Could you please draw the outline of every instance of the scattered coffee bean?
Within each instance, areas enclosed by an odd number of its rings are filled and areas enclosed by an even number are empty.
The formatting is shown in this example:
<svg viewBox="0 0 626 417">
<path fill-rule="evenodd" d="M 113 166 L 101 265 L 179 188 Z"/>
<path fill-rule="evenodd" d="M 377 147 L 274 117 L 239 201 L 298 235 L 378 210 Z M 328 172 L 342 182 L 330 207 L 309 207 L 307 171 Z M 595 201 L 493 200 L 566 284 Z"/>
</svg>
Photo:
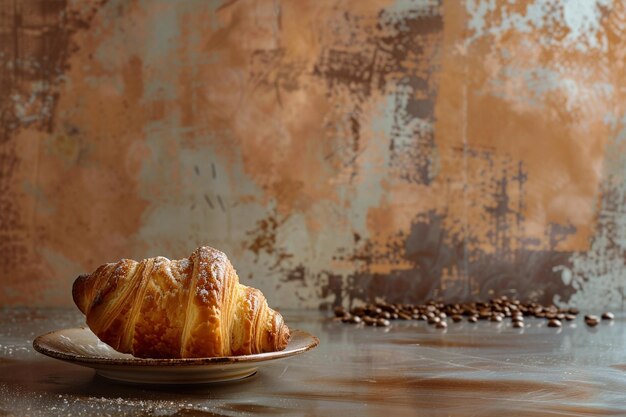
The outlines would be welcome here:
<svg viewBox="0 0 626 417">
<path fill-rule="evenodd" d="M 592 327 L 596 326 L 599 322 L 599 318 L 597 316 L 593 315 L 586 315 L 584 319 L 585 319 L 585 323 L 589 326 Z"/>
<path fill-rule="evenodd" d="M 362 319 L 365 324 L 369 326 L 372 326 L 376 324 L 376 319 L 372 319 L 374 318 L 368 316 L 364 316 Z"/>
<path fill-rule="evenodd" d="M 557 328 L 562 326 L 562 325 L 561 321 L 555 318 L 556 319 L 553 319 L 549 320 L 548 325 L 548 327 L 557 327 Z"/>
<path fill-rule="evenodd" d="M 384 303 L 378 303 L 377 302 L 376 307 L 381 309 L 383 311 L 390 313 L 396 312 L 398 308 L 393 305 Z"/>
<path fill-rule="evenodd" d="M 334 313 L 336 317 L 342 318 L 347 313 L 345 309 L 341 306 L 338 306 L 334 308 Z"/>
<path fill-rule="evenodd" d="M 355 307 L 352 309 L 352 313 L 355 315 L 359 316 L 363 316 L 365 313 L 365 309 L 362 307 Z"/>
<path fill-rule="evenodd" d="M 441 321 L 437 322 L 435 327 L 440 329 L 444 329 L 447 328 L 447 324 L 446 321 Z"/>
<path fill-rule="evenodd" d="M 406 320 L 411 320 L 412 318 L 412 316 L 403 312 L 399 312 L 397 315 L 399 319 Z"/>
<path fill-rule="evenodd" d="M 376 321 L 376 325 L 380 327 L 386 327 L 390 326 L 390 321 L 386 319 L 382 318 L 381 318 Z"/>
<path fill-rule="evenodd" d="M 614 318 L 614 314 L 610 312 L 606 312 L 602 314 L 601 318 L 604 320 L 613 320 Z"/>
<path fill-rule="evenodd" d="M 381 326 L 386 327 L 390 325 L 390 320 L 422 320 L 442 328 L 447 326 L 446 319 L 451 316 L 453 322 L 461 322 L 464 315 L 470 323 L 475 323 L 479 320 L 489 320 L 495 322 L 502 322 L 505 317 L 510 317 L 512 326 L 518 328 L 524 327 L 524 316 L 533 316 L 539 319 L 546 318 L 548 327 L 562 327 L 562 320 L 573 321 L 580 310 L 573 308 L 561 308 L 554 305 L 543 305 L 536 302 L 524 303 L 501 295 L 486 302 L 450 303 L 444 303 L 440 301 L 431 301 L 421 304 L 376 302 L 355 307 L 348 310 L 341 306 L 333 308 L 334 320 L 352 324 L 364 323 L 369 326 Z M 585 316 L 585 321 L 590 327 L 599 324 L 600 318 L 596 316 Z M 614 320 L 614 314 L 606 312 L 600 317 L 604 320 Z"/>
</svg>

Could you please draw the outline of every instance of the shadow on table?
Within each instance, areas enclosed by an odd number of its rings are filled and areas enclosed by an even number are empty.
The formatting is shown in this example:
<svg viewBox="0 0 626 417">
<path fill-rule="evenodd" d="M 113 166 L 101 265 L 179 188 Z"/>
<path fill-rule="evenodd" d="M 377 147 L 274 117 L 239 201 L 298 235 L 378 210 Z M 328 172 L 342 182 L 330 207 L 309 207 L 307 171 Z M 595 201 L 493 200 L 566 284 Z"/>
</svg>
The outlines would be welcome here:
<svg viewBox="0 0 626 417">
<path fill-rule="evenodd" d="M 130 384 L 113 381 L 100 376 L 91 369 L 57 361 L 39 360 L 35 361 L 15 361 L 0 363 L 0 384 L 5 385 L 9 388 L 18 386 L 22 396 L 26 391 L 35 394 L 56 394 L 67 395 L 79 398 L 93 397 L 118 398 L 125 400 L 141 399 L 175 400 L 192 397 L 213 398 L 223 398 L 234 393 L 240 393 L 243 385 L 248 393 L 269 382 L 267 376 L 262 373 L 258 373 L 241 380 L 221 383 L 192 385 L 148 385 Z"/>
</svg>

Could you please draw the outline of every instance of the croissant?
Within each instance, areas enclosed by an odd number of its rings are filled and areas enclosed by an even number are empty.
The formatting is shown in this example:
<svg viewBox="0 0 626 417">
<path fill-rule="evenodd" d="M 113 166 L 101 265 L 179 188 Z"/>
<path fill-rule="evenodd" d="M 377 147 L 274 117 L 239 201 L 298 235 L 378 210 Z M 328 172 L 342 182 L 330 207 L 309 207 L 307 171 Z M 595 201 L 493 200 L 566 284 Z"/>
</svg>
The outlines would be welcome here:
<svg viewBox="0 0 626 417">
<path fill-rule="evenodd" d="M 187 358 L 241 355 L 283 350 L 289 341 L 290 333 L 280 313 L 271 309 L 260 290 L 240 284 L 235 270 L 224 253 L 208 246 L 197 248 L 187 259 L 171 260 L 164 257 L 149 258 L 138 262 L 126 259 L 100 266 L 94 273 L 78 276 L 73 285 L 73 298 L 80 311 L 86 315 L 86 321 L 91 330 L 104 342 L 120 352 L 143 358 Z"/>
</svg>

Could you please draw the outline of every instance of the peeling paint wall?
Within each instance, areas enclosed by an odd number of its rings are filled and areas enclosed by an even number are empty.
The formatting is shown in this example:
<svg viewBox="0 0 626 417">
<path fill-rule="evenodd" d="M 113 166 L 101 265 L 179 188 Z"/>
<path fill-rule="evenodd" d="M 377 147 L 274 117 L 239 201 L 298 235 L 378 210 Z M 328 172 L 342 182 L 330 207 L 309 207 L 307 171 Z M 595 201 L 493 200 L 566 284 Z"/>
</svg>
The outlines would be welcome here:
<svg viewBox="0 0 626 417">
<path fill-rule="evenodd" d="M 463 1 L 397 0 L 287 1 L 283 0 L 155 1 L 0 0 L 0 267 L 2 304 L 70 305 L 70 286 L 76 276 L 112 260 L 162 255 L 179 259 L 204 243 L 220 248 L 230 256 L 243 282 L 261 288 L 274 306 L 311 308 L 368 301 L 380 296 L 390 301 L 418 301 L 435 297 L 464 300 L 504 293 L 545 302 L 623 308 L 626 279 L 626 100 L 622 97 L 626 75 L 626 9 L 623 2 L 604 0 L 467 0 Z"/>
</svg>

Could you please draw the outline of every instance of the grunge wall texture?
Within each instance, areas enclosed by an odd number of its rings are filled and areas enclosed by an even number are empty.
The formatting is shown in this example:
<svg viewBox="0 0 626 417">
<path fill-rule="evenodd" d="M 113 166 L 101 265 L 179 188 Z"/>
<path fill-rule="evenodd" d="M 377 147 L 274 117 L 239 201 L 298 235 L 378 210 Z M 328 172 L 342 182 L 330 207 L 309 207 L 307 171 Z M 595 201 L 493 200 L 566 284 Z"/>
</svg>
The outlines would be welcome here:
<svg viewBox="0 0 626 417">
<path fill-rule="evenodd" d="M 626 281 L 626 3 L 608 0 L 388 0 L 224 0 L 220 1 L 112 0 L 0 0 L 0 304 L 70 305 L 70 287 L 75 276 L 108 261 L 160 255 L 181 258 L 203 243 L 223 249 L 232 259 L 244 283 L 261 288 L 275 306 L 312 308 L 353 303 L 379 296 L 391 301 L 487 298 L 495 292 L 583 307 L 598 305 L 623 309 Z"/>
</svg>

